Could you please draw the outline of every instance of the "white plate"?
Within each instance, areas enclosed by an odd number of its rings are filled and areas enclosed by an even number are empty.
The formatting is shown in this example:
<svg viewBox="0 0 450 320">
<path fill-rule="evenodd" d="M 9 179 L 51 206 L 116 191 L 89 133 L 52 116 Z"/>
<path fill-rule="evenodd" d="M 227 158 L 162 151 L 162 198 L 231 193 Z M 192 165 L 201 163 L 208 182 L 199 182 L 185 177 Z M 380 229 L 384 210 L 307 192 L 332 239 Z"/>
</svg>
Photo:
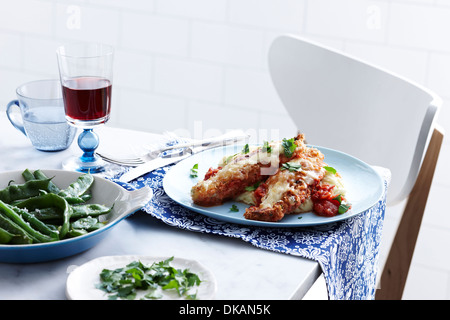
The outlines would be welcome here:
<svg viewBox="0 0 450 320">
<path fill-rule="evenodd" d="M 75 300 L 108 300 L 108 295 L 103 291 L 96 288 L 96 284 L 100 283 L 100 274 L 103 269 L 115 269 L 124 267 L 131 262 L 138 260 L 147 265 L 168 259 L 170 257 L 161 257 L 143 256 L 128 255 L 124 256 L 107 256 L 94 259 L 76 268 L 69 274 L 66 284 L 66 295 L 68 299 Z M 202 300 L 213 299 L 216 293 L 216 281 L 212 272 L 207 269 L 197 261 L 180 258 L 175 257 L 169 264 L 177 269 L 184 269 L 188 268 L 191 272 L 196 273 L 202 281 L 198 287 L 197 298 Z M 185 299 L 171 290 L 161 290 L 163 296 L 160 300 L 179 299 Z M 141 291 L 136 297 L 137 300 L 146 293 Z"/>
<path fill-rule="evenodd" d="M 352 209 L 343 214 L 332 217 L 321 217 L 312 212 L 286 215 L 280 222 L 269 222 L 249 220 L 242 217 L 248 205 L 234 201 L 229 201 L 220 206 L 204 207 L 194 204 L 190 194 L 192 186 L 202 179 L 210 167 L 216 168 L 222 158 L 242 151 L 242 146 L 233 145 L 209 150 L 192 156 L 180 162 L 169 170 L 164 178 L 163 185 L 165 192 L 172 200 L 189 209 L 204 215 L 223 221 L 247 225 L 267 227 L 297 227 L 319 225 L 344 220 L 361 213 L 375 205 L 384 193 L 383 179 L 372 167 L 360 160 L 347 154 L 327 148 L 317 147 L 325 156 L 325 161 L 329 166 L 333 167 L 341 174 L 347 191 L 346 198 L 352 205 Z M 190 169 L 198 162 L 198 178 L 190 178 Z M 234 212 L 230 211 L 231 205 L 236 205 L 240 211 Z"/>
</svg>

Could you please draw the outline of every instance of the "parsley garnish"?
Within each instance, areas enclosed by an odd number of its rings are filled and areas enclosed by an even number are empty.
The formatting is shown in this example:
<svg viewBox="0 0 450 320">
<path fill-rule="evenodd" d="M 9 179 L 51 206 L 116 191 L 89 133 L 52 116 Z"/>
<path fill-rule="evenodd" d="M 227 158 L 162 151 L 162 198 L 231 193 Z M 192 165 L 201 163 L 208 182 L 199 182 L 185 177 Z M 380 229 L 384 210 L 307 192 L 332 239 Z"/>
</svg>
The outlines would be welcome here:
<svg viewBox="0 0 450 320">
<path fill-rule="evenodd" d="M 339 207 L 338 212 L 340 214 L 342 214 L 346 212 L 350 209 L 350 205 L 343 204 L 341 203 Z"/>
<path fill-rule="evenodd" d="M 272 150 L 270 145 L 269 145 L 268 141 L 265 141 L 262 148 L 262 151 L 267 153 L 271 153 Z"/>
<path fill-rule="evenodd" d="M 198 177 L 198 164 L 199 163 L 195 164 L 194 165 L 190 170 L 190 177 L 193 178 Z"/>
<path fill-rule="evenodd" d="M 254 185 L 245 187 L 245 190 L 248 191 L 253 191 L 257 189 L 260 184 L 260 182 L 255 183 Z"/>
<path fill-rule="evenodd" d="M 295 138 L 288 139 L 284 138 L 282 141 L 282 145 L 284 149 L 284 152 L 285 156 L 289 158 L 292 157 L 295 150 L 296 149 Z"/>
<path fill-rule="evenodd" d="M 230 209 L 231 212 L 239 212 L 239 208 L 235 205 L 233 204 L 231 208 Z"/>
<path fill-rule="evenodd" d="M 287 163 L 283 163 L 281 166 L 281 170 L 285 170 L 286 169 L 292 172 L 296 171 L 300 171 L 301 169 L 301 165 L 299 164 L 297 164 L 289 162 Z"/>
<path fill-rule="evenodd" d="M 334 167 L 327 166 L 322 167 L 329 172 L 333 174 L 336 174 L 337 173 L 336 169 L 332 168 Z"/>
<path fill-rule="evenodd" d="M 196 298 L 196 294 L 193 295 L 190 291 L 194 286 L 200 285 L 201 281 L 198 275 L 189 271 L 189 269 L 176 269 L 169 264 L 174 259 L 172 257 L 164 261 L 156 262 L 149 266 L 145 265 L 139 261 L 134 261 L 122 268 L 118 268 L 113 270 L 107 269 L 103 269 L 100 274 L 100 283 L 96 284 L 96 288 L 104 291 L 109 294 L 108 298 L 111 300 L 122 299 L 132 300 L 136 298 L 137 292 L 141 290 L 150 292 L 143 296 L 143 299 L 158 299 L 162 297 L 162 294 L 156 291 L 157 289 L 168 290 L 176 290 L 180 296 L 189 299 Z"/>
<path fill-rule="evenodd" d="M 249 151 L 249 146 L 250 145 L 246 144 L 243 149 L 242 152 L 242 154 L 246 154 L 249 153 L 250 149 Z"/>
<path fill-rule="evenodd" d="M 341 214 L 342 214 L 346 212 L 350 209 L 351 205 L 343 204 L 342 202 L 342 198 L 340 194 L 339 195 L 332 199 L 338 201 L 339 203 L 338 213 Z"/>
</svg>

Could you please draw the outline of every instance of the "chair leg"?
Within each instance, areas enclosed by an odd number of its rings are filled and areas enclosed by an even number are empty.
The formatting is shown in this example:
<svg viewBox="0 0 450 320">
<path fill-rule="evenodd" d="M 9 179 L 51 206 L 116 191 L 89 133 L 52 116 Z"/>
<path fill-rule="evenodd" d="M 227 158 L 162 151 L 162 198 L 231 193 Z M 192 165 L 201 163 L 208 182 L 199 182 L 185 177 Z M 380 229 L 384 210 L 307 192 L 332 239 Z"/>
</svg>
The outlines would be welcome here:
<svg viewBox="0 0 450 320">
<path fill-rule="evenodd" d="M 433 132 L 426 154 L 415 184 L 409 196 L 399 225 L 382 273 L 380 281 L 380 288 L 376 293 L 375 300 L 401 300 L 414 251 L 422 219 L 438 158 L 444 135 L 437 127 Z"/>
</svg>

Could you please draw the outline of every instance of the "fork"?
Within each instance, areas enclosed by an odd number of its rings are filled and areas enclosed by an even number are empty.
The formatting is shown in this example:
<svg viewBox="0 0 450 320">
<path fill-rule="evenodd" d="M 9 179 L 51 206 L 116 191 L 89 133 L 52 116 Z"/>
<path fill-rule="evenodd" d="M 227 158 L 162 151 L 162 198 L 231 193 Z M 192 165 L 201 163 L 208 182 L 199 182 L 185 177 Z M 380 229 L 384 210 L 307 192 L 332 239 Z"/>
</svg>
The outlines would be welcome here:
<svg viewBox="0 0 450 320">
<path fill-rule="evenodd" d="M 241 130 L 235 130 L 215 137 L 198 140 L 184 141 L 171 145 L 167 145 L 162 147 L 153 145 L 147 145 L 147 149 L 151 152 L 162 152 L 180 148 L 205 146 L 221 144 L 226 145 L 246 139 L 250 137 L 250 135 L 240 131 Z M 170 132 L 165 132 L 164 135 L 170 140 L 177 140 L 180 138 L 174 134 Z"/>
<path fill-rule="evenodd" d="M 184 143 L 154 149 L 142 155 L 131 158 L 120 158 L 103 153 L 97 153 L 102 159 L 108 162 L 124 166 L 128 166 L 135 167 L 142 164 L 160 157 L 180 157 L 188 152 L 192 154 L 202 151 L 220 146 L 224 146 L 235 143 L 241 140 L 248 138 L 250 136 L 243 134 L 238 134 L 234 132 L 231 132 L 227 134 L 206 140 L 201 141 Z"/>
<path fill-rule="evenodd" d="M 178 157 L 188 153 L 194 154 L 194 150 L 190 147 L 186 147 L 181 150 L 182 151 L 169 153 L 165 152 L 159 153 L 154 152 L 146 153 L 142 155 L 134 157 L 126 158 L 128 157 L 121 158 L 102 153 L 95 153 L 99 156 L 104 160 L 111 163 L 123 166 L 135 167 L 155 159 L 158 157 Z M 195 152 L 202 151 L 206 148 L 199 148 L 200 150 L 195 150 Z"/>
</svg>

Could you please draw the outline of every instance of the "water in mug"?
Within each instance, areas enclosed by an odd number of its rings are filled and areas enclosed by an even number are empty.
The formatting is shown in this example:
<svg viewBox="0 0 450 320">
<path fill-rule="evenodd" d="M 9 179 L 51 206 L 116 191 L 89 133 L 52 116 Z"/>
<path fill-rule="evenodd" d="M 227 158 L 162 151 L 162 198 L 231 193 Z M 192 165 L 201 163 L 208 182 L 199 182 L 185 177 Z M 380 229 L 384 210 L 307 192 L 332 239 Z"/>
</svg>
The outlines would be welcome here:
<svg viewBox="0 0 450 320">
<path fill-rule="evenodd" d="M 49 151 L 63 150 L 71 143 L 76 133 L 76 128 L 70 126 L 66 121 L 64 112 L 62 108 L 46 107 L 40 107 L 38 108 L 34 108 L 25 113 L 23 118 L 24 122 L 24 126 L 28 137 L 32 140 L 35 147 L 40 150 Z"/>
</svg>

